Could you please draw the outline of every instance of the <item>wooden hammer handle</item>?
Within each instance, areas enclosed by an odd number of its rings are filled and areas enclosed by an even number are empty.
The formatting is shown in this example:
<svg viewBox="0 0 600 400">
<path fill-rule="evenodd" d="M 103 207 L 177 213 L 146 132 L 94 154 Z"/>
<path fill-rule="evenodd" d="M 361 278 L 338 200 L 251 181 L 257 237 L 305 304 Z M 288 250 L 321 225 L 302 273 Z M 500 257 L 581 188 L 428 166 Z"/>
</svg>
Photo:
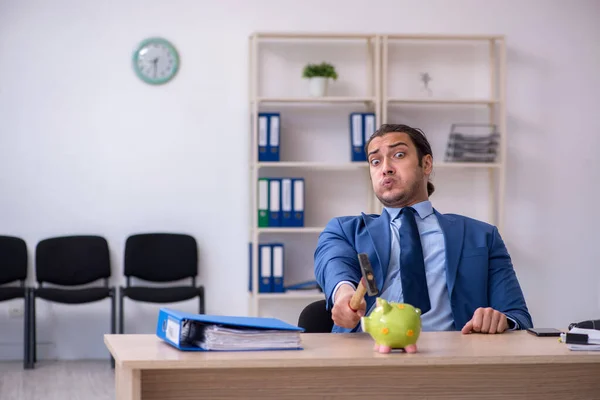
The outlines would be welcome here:
<svg viewBox="0 0 600 400">
<path fill-rule="evenodd" d="M 360 304 L 366 293 L 367 289 L 363 282 L 363 277 L 360 281 L 358 286 L 350 301 L 349 305 L 350 307 L 353 311 L 357 311 L 360 305 Z"/>
</svg>

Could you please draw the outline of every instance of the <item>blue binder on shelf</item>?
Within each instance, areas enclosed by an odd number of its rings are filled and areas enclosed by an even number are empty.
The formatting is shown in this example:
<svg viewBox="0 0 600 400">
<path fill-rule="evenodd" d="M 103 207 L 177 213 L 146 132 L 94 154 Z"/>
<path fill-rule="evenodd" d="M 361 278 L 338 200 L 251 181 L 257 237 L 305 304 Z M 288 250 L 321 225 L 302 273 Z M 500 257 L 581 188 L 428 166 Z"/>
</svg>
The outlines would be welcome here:
<svg viewBox="0 0 600 400">
<path fill-rule="evenodd" d="M 279 227 L 282 225 L 281 208 L 281 178 L 270 178 L 269 181 L 269 227 Z"/>
<path fill-rule="evenodd" d="M 281 293 L 285 292 L 284 285 L 284 243 L 272 243 L 270 244 L 272 251 L 271 262 L 272 291 L 275 293 Z"/>
<path fill-rule="evenodd" d="M 238 351 L 261 350 L 302 350 L 300 335 L 305 330 L 275 318 L 262 318 L 238 316 L 223 316 L 188 313 L 168 308 L 160 308 L 157 321 L 156 332 L 157 337 L 177 349 L 184 351 Z"/>
<path fill-rule="evenodd" d="M 253 283 L 253 275 L 252 270 L 253 262 L 253 254 L 252 249 L 253 247 L 251 241 L 249 244 L 249 256 L 248 261 L 249 269 L 248 280 L 249 278 L 248 287 L 248 291 L 252 293 Z"/>
<path fill-rule="evenodd" d="M 367 161 L 367 156 L 364 147 L 371 136 L 376 130 L 375 121 L 375 113 L 363 113 L 355 112 L 350 114 L 350 129 L 351 151 L 351 162 L 358 162 Z"/>
<path fill-rule="evenodd" d="M 260 162 L 269 161 L 268 144 L 268 132 L 269 116 L 259 112 L 258 119 L 258 161 Z"/>
<path fill-rule="evenodd" d="M 258 124 L 259 161 L 264 162 L 280 162 L 280 125 L 281 118 L 280 113 L 268 113 L 264 112 L 258 114 Z"/>
<path fill-rule="evenodd" d="M 354 162 L 366 161 L 366 155 L 364 151 L 364 131 L 363 114 L 361 113 L 355 112 L 350 114 L 350 132 L 351 154 L 351 161 Z"/>
<path fill-rule="evenodd" d="M 282 178 L 281 183 L 281 227 L 289 227 L 293 226 L 293 195 L 292 178 Z"/>
<path fill-rule="evenodd" d="M 272 267 L 272 249 L 271 245 L 267 244 L 259 244 L 258 247 L 259 254 L 258 255 L 258 266 L 259 278 L 258 293 L 271 293 L 273 290 Z"/>
<path fill-rule="evenodd" d="M 376 130 L 376 120 L 375 113 L 363 113 L 363 138 L 364 136 L 363 153 L 364 151 L 364 147 L 370 138 Z M 367 156 L 365 152 L 364 158 L 367 160 Z"/>
<path fill-rule="evenodd" d="M 292 178 L 292 206 L 293 212 L 292 217 L 291 226 L 296 227 L 304 227 L 305 193 L 305 178 Z"/>
</svg>

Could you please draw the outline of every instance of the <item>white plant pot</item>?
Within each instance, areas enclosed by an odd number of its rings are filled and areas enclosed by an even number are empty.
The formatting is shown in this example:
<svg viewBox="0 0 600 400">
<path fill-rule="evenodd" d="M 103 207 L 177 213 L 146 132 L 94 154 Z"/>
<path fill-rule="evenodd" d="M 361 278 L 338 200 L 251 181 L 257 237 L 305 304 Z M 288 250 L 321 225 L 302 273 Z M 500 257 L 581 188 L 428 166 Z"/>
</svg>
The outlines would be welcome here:
<svg viewBox="0 0 600 400">
<path fill-rule="evenodd" d="M 309 90 L 310 96 L 315 97 L 321 97 L 326 95 L 327 93 L 328 82 L 328 78 L 322 77 L 313 77 L 309 79 Z"/>
</svg>

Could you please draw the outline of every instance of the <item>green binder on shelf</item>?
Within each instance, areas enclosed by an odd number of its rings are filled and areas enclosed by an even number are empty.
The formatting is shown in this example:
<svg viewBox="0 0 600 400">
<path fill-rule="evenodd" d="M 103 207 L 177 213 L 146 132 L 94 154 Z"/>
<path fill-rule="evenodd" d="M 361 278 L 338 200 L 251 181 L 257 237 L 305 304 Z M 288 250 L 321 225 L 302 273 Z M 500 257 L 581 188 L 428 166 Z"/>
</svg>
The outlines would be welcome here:
<svg viewBox="0 0 600 400">
<path fill-rule="evenodd" d="M 259 178 L 258 181 L 258 227 L 269 227 L 269 178 Z"/>
</svg>

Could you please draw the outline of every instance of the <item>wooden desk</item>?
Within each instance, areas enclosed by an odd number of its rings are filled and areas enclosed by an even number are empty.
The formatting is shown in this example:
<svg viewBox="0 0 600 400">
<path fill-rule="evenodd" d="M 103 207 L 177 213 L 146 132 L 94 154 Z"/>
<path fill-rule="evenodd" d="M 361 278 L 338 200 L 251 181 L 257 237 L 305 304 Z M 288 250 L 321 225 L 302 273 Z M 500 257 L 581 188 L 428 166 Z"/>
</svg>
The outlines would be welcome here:
<svg viewBox="0 0 600 400">
<path fill-rule="evenodd" d="M 176 350 L 153 335 L 105 335 L 105 342 L 116 362 L 116 391 L 118 400 L 143 399 L 249 399 L 253 398 L 270 399 L 363 399 L 372 394 L 374 399 L 401 398 L 412 400 L 441 398 L 446 399 L 600 399 L 600 352 L 573 352 L 555 338 L 539 338 L 522 331 L 494 335 L 473 334 L 463 335 L 459 332 L 424 332 L 419 340 L 419 352 L 415 354 L 398 353 L 380 354 L 373 351 L 373 340 L 365 334 L 303 334 L 302 338 L 305 349 L 298 351 L 234 352 L 183 352 Z"/>
</svg>

